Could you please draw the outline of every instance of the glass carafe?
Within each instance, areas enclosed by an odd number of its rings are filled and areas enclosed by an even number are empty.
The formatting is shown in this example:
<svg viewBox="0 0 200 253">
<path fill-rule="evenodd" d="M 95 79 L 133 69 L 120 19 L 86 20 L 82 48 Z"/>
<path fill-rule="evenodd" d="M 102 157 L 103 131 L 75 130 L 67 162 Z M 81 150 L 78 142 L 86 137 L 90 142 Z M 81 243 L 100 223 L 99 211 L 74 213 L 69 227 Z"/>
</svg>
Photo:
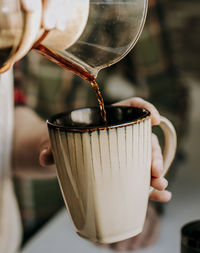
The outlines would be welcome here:
<svg viewBox="0 0 200 253">
<path fill-rule="evenodd" d="M 43 30 L 40 26 L 41 22 L 37 21 L 41 19 L 41 10 L 35 13 L 27 13 L 22 10 L 25 23 L 25 25 L 22 30 L 22 34 L 25 32 L 30 35 L 28 43 L 26 43 L 26 40 L 21 39 L 18 45 L 18 51 L 21 47 L 21 52 L 16 56 L 15 54 L 11 54 L 12 58 L 11 61 L 8 56 L 7 63 L 2 56 L 1 65 L 5 61 L 4 68 L 1 69 L 1 73 L 8 68 L 17 60 L 23 57 L 31 48 L 34 49 L 40 53 L 42 53 L 39 46 L 41 44 L 60 57 L 83 69 L 96 78 L 98 71 L 117 62 L 121 59 L 133 48 L 141 34 L 145 21 L 147 10 L 148 0 L 72 0 L 72 4 L 69 12 L 69 6 L 66 10 L 67 15 L 69 15 L 68 24 L 65 31 L 52 30 L 48 32 Z M 0 26 L 0 45 L 3 38 Z M 0 0 L 0 1 L 5 3 L 8 1 Z M 23 47 L 21 45 L 23 41 Z"/>
</svg>

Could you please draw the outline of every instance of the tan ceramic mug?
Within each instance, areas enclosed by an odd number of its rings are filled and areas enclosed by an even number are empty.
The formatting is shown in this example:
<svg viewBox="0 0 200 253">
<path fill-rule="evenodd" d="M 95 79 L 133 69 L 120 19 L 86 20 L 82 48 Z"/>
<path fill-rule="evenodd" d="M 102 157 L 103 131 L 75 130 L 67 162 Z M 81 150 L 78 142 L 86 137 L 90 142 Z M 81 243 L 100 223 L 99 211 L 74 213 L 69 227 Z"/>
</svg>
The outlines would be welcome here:
<svg viewBox="0 0 200 253">
<path fill-rule="evenodd" d="M 59 114 L 50 118 L 47 122 L 49 131 L 52 150 L 57 167 L 57 173 L 64 200 L 76 230 L 79 235 L 94 242 L 103 243 L 111 243 L 129 238 L 138 234 L 142 231 L 145 219 L 150 191 L 151 171 L 151 152 L 152 148 L 151 143 L 152 133 L 150 112 L 146 110 L 132 107 L 117 106 L 117 107 L 106 107 L 108 123 L 106 126 L 101 123 L 100 113 L 98 108 L 88 108 L 75 110 L 71 112 Z M 176 149 L 176 133 L 172 124 L 165 118 L 161 116 L 161 127 L 165 136 L 164 161 L 164 169 L 163 174 L 166 173 L 174 157 Z"/>
</svg>

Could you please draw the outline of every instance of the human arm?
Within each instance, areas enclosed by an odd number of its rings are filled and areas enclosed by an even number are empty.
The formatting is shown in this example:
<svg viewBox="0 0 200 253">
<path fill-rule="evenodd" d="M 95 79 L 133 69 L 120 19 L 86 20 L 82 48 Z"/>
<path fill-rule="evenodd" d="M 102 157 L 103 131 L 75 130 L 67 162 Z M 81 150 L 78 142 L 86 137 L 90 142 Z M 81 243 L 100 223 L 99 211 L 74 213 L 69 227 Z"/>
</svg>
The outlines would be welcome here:
<svg viewBox="0 0 200 253">
<path fill-rule="evenodd" d="M 39 117 L 34 111 L 26 106 L 16 106 L 14 112 L 14 130 L 13 153 L 13 161 L 14 169 L 23 169 L 28 170 L 26 169 L 36 170 L 41 169 L 45 172 L 52 171 L 52 167 L 45 168 L 45 170 L 42 168 L 39 162 L 40 149 L 43 147 L 42 144 L 43 140 L 48 140 L 48 132 L 45 121 Z M 53 163 L 52 156 L 50 156 L 48 160 L 52 165 Z"/>
<path fill-rule="evenodd" d="M 152 138 L 152 173 L 151 186 L 155 189 L 150 196 L 150 199 L 155 201 L 164 202 L 168 202 L 171 198 L 171 193 L 164 189 L 167 187 L 168 183 L 166 179 L 162 176 L 163 166 L 163 158 L 160 146 L 157 138 L 153 133 Z M 125 100 L 113 105 L 120 105 L 133 106 L 138 107 L 145 108 L 151 112 L 152 118 L 152 125 L 159 125 L 160 121 L 160 115 L 156 108 L 150 103 L 140 98 L 134 97 L 136 98 L 132 98 Z M 49 135 L 45 134 L 40 141 L 40 151 L 39 160 L 41 165 L 44 166 L 49 166 L 53 161 L 53 159 L 49 142 L 48 136 Z"/>
<path fill-rule="evenodd" d="M 162 176 L 163 166 L 163 158 L 160 146 L 157 138 L 153 133 L 152 138 L 152 173 L 151 186 L 155 189 L 150 196 L 150 199 L 155 201 L 164 202 L 168 202 L 171 198 L 171 193 L 164 189 L 167 187 L 168 183 L 166 179 Z M 152 118 L 152 125 L 159 125 L 160 121 L 160 115 L 156 108 L 150 103 L 140 98 L 134 97 L 136 98 L 132 98 L 125 100 L 124 100 L 116 104 L 116 105 L 120 105 L 133 106 L 138 107 L 145 108 L 151 112 Z M 40 163 L 42 166 L 46 166 L 50 165 L 53 160 L 49 142 L 47 134 L 46 136 L 47 138 L 44 137 L 41 143 L 40 150 L 41 150 L 40 155 Z"/>
</svg>

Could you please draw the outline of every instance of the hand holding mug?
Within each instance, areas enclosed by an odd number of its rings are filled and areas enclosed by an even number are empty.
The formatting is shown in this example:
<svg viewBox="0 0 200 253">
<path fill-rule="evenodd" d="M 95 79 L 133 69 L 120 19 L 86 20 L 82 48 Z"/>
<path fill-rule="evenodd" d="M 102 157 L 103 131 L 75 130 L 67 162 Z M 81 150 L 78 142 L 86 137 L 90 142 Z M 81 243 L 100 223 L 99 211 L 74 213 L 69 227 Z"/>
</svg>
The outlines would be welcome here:
<svg viewBox="0 0 200 253">
<path fill-rule="evenodd" d="M 151 185 L 155 190 L 151 193 L 150 198 L 152 200 L 162 202 L 168 202 L 171 198 L 171 193 L 164 189 L 167 187 L 168 183 L 167 181 L 162 174 L 163 170 L 163 157 L 160 145 L 157 136 L 154 134 L 152 134 L 152 161 L 151 174 L 152 178 L 151 181 Z M 155 106 L 141 98 L 137 97 L 136 97 L 125 100 L 124 100 L 115 104 L 116 105 L 132 106 L 140 108 L 144 108 L 151 112 L 151 118 L 152 126 L 156 126 L 160 124 L 160 115 L 158 111 L 155 107 Z"/>
<path fill-rule="evenodd" d="M 152 161 L 151 174 L 152 178 L 151 181 L 151 185 L 155 190 L 151 193 L 150 198 L 152 200 L 162 202 L 168 202 L 171 198 L 171 193 L 164 189 L 167 187 L 168 183 L 167 181 L 162 174 L 163 170 L 163 158 L 161 149 L 156 135 L 152 134 Z M 160 115 L 157 109 L 150 103 L 140 98 L 136 97 L 135 97 L 113 104 L 116 105 L 133 106 L 135 107 L 144 108 L 150 111 L 151 113 L 152 121 L 152 125 L 159 125 L 160 123 Z M 45 167 L 51 165 L 54 161 L 49 141 L 49 136 L 47 135 L 42 137 L 42 139 L 40 147 L 40 164 Z"/>
<path fill-rule="evenodd" d="M 47 122 L 48 126 L 52 149 L 57 168 L 57 174 L 65 203 L 78 234 L 94 242 L 103 243 L 111 243 L 126 239 L 141 233 L 145 219 L 149 196 L 151 192 L 151 198 L 158 200 L 167 201 L 171 198 L 171 194 L 162 190 L 168 185 L 166 181 L 163 177 L 166 173 L 174 157 L 176 148 L 176 135 L 175 130 L 172 125 L 166 118 L 161 117 L 159 121 L 159 115 L 154 107 L 150 104 L 140 99 L 136 98 L 124 103 L 136 103 L 138 107 L 119 105 L 106 107 L 108 124 L 104 125 L 101 120 L 100 114 L 98 108 L 84 108 L 65 113 L 58 114 L 50 118 Z M 161 172 L 162 156 L 155 137 L 153 140 L 153 153 L 152 151 L 151 112 L 139 107 L 144 106 L 144 103 L 156 115 L 152 121 L 159 123 L 165 135 L 164 164 L 162 174 Z M 150 189 L 150 181 L 161 192 Z M 49 148 L 42 153 L 49 154 Z M 151 163 L 154 167 L 153 173 L 151 173 Z M 157 174 L 158 178 L 150 179 Z M 152 160 L 152 154 L 154 154 L 154 162 Z M 159 162 L 155 162 L 157 158 Z"/>
</svg>

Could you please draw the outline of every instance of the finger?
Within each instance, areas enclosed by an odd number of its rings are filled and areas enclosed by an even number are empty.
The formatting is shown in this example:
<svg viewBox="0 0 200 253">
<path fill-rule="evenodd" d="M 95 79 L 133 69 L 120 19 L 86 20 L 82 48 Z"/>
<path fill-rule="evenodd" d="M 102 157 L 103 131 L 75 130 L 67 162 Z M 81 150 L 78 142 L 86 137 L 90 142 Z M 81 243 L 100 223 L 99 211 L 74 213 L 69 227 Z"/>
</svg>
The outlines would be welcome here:
<svg viewBox="0 0 200 253">
<path fill-rule="evenodd" d="M 144 108 L 151 112 L 152 120 L 152 125 L 159 125 L 160 123 L 160 115 L 157 109 L 150 103 L 141 98 L 137 97 L 133 97 L 135 98 L 129 98 L 131 99 L 124 100 L 113 105 L 121 105 L 128 106 L 132 106 L 140 108 Z"/>
<path fill-rule="evenodd" d="M 161 177 L 163 170 L 163 159 L 161 147 L 160 147 L 158 139 L 156 135 L 152 134 L 152 166 L 151 164 L 152 170 L 152 177 Z"/>
<path fill-rule="evenodd" d="M 170 192 L 166 190 L 162 191 L 155 190 L 151 193 L 150 198 L 151 200 L 159 202 L 167 202 L 171 200 L 172 196 L 171 192 Z"/>
<path fill-rule="evenodd" d="M 68 19 L 73 11 L 73 8 L 71 7 L 75 6 L 67 0 L 62 0 L 62 2 L 59 15 L 56 23 L 56 29 L 61 30 L 59 31 L 63 31 L 65 30 L 67 25 Z M 70 9 L 69 7 L 70 5 Z M 70 14 L 69 12 L 70 10 Z"/>
<path fill-rule="evenodd" d="M 163 177 L 159 178 L 152 178 L 151 181 L 151 186 L 157 190 L 162 191 L 166 189 L 168 185 L 168 181 Z"/>
<path fill-rule="evenodd" d="M 41 8 L 42 6 L 41 0 L 21 0 L 21 3 L 24 10 L 32 12 L 33 11 L 35 11 Z"/>
<path fill-rule="evenodd" d="M 42 23 L 44 28 L 47 30 L 50 30 L 56 28 L 56 24 L 60 13 L 60 8 L 62 8 L 62 0 L 44 0 L 43 3 L 43 8 L 44 10 Z"/>
<path fill-rule="evenodd" d="M 39 161 L 40 165 L 44 167 L 49 166 L 55 163 L 54 162 L 54 161 L 52 152 L 50 148 L 50 147 L 46 148 L 45 148 L 41 150 L 39 157 Z"/>
</svg>

